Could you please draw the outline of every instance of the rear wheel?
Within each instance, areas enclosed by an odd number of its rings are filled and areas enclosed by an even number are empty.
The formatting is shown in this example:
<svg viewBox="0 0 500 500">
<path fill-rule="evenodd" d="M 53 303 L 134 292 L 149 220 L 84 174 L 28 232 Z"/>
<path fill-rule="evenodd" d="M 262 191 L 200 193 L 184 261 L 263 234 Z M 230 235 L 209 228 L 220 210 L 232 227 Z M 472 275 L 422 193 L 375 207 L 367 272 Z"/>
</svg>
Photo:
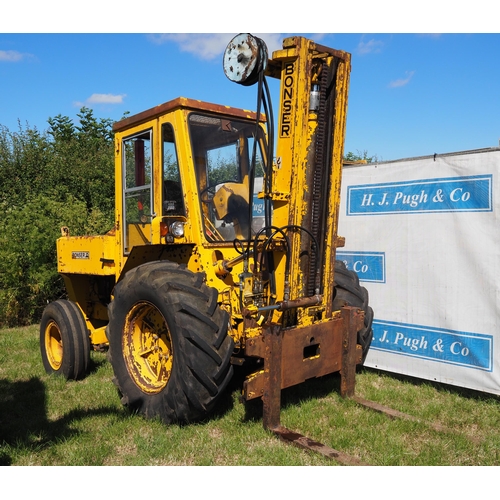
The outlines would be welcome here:
<svg viewBox="0 0 500 500">
<path fill-rule="evenodd" d="M 81 379 L 87 374 L 90 361 L 90 341 L 89 334 L 82 312 L 75 303 L 65 300 L 57 300 L 46 307 L 43 313 L 40 326 L 40 346 L 43 365 L 47 373 L 61 375 L 68 379 Z"/>
<path fill-rule="evenodd" d="M 335 263 L 335 295 L 333 303 L 334 310 L 338 310 L 345 306 L 350 306 L 359 308 L 364 311 L 364 327 L 358 333 L 357 341 L 362 347 L 362 365 L 364 362 L 370 347 L 373 335 L 372 325 L 373 319 L 373 311 L 369 304 L 368 290 L 360 285 L 358 275 L 353 271 L 348 270 L 342 261 L 337 260 Z"/>
<path fill-rule="evenodd" d="M 115 288 L 114 299 L 109 306 L 109 322 L 107 331 L 109 342 L 109 355 L 115 376 L 115 382 L 122 395 L 122 403 L 149 418 L 159 417 L 164 423 L 197 421 L 208 415 L 230 381 L 233 371 L 229 361 L 233 351 L 233 341 L 227 334 L 228 314 L 217 306 L 218 291 L 204 285 L 204 275 L 193 273 L 174 263 L 163 261 L 144 264 L 128 272 Z"/>
</svg>

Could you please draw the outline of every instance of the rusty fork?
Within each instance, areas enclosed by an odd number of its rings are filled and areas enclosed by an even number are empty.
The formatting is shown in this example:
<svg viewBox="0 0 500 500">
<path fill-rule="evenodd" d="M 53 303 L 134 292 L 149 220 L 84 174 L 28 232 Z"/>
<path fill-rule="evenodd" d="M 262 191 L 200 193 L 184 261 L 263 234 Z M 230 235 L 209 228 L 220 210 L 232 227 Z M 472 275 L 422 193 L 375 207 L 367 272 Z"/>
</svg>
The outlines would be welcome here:
<svg viewBox="0 0 500 500">
<path fill-rule="evenodd" d="M 280 424 L 282 356 L 282 333 L 280 325 L 271 325 L 264 334 L 265 351 L 264 388 L 262 397 L 263 405 L 263 426 L 284 441 L 306 450 L 312 451 L 334 460 L 344 465 L 367 465 L 357 458 L 341 452 L 284 427 Z M 364 317 L 357 308 L 345 307 L 342 310 L 342 318 L 345 324 L 342 347 L 341 392 L 342 397 L 349 397 L 354 396 L 356 362 L 356 346 L 357 332 Z"/>
<path fill-rule="evenodd" d="M 283 334 L 280 325 L 271 325 L 264 331 L 264 379 L 262 396 L 263 406 L 263 426 L 284 441 L 300 448 L 314 452 L 345 465 L 370 465 L 363 462 L 358 458 L 339 451 L 282 426 L 280 420 L 282 376 L 282 346 Z M 364 314 L 357 309 L 350 307 L 344 307 L 341 312 L 344 324 L 342 344 L 342 359 L 340 393 L 342 397 L 349 397 L 358 404 L 371 410 L 379 412 L 392 419 L 403 419 L 418 422 L 423 422 L 421 419 L 355 395 L 355 385 L 357 332 L 362 324 Z M 424 422 L 437 432 L 454 432 L 444 426 L 430 422 Z"/>
</svg>

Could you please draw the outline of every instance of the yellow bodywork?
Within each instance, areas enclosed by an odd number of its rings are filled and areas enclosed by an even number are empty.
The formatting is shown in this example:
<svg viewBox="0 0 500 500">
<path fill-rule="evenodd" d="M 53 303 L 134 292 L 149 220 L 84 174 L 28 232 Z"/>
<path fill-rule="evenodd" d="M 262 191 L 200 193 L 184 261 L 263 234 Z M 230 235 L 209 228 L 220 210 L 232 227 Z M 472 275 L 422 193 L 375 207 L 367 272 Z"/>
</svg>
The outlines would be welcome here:
<svg viewBox="0 0 500 500">
<path fill-rule="evenodd" d="M 259 271 L 257 262 L 252 262 L 249 269 L 241 257 L 241 250 L 224 234 L 232 230 L 239 240 L 247 234 L 237 223 L 226 225 L 228 197 L 239 192 L 243 201 L 248 203 L 248 180 L 223 182 L 213 194 L 207 191 L 209 166 L 197 155 L 193 135 L 193 116 L 212 116 L 232 133 L 236 122 L 256 123 L 254 112 L 183 98 L 178 98 L 115 124 L 115 160 L 116 202 L 114 230 L 106 235 L 84 237 L 64 236 L 57 241 L 58 269 L 65 279 L 70 299 L 76 302 L 84 313 L 93 345 L 106 343 L 107 301 L 112 300 L 112 288 L 129 270 L 145 262 L 165 259 L 184 264 L 191 271 L 205 273 L 207 285 L 218 290 L 220 306 L 229 312 L 230 321 L 229 330 L 237 349 L 245 348 L 246 339 L 260 336 L 263 317 L 258 307 L 309 297 L 303 261 L 305 235 L 299 231 L 289 230 L 291 266 L 287 283 L 285 270 L 286 242 L 279 234 L 274 238 L 273 247 L 276 282 L 274 297 L 264 279 L 262 292 L 256 293 L 254 272 Z M 270 192 L 260 191 L 255 198 L 272 200 L 272 226 L 309 226 L 308 195 L 312 187 L 306 171 L 314 156 L 318 123 L 318 110 L 310 110 L 311 96 L 323 68 L 332 68 L 335 97 L 331 142 L 332 146 L 331 164 L 325 167 L 328 173 L 328 198 L 323 208 L 325 218 L 321 244 L 323 259 L 319 272 L 323 285 L 319 304 L 294 308 L 293 323 L 298 327 L 325 323 L 336 315 L 332 308 L 335 250 L 338 245 L 337 226 L 350 64 L 350 54 L 322 47 L 299 36 L 284 40 L 283 50 L 275 51 L 267 67 L 267 75 L 281 80 L 277 143 Z M 182 200 L 163 192 L 168 151 L 168 161 L 175 154 L 180 177 L 170 176 L 168 180 L 182 185 Z M 136 383 L 150 392 L 160 390 L 168 378 L 169 362 L 166 358 L 153 359 L 155 368 L 162 371 L 156 382 L 138 377 Z M 123 349 L 133 358 L 141 341 L 140 334 L 132 328 Z M 135 157 L 136 179 L 128 170 L 127 155 Z M 168 331 L 162 341 L 164 356 L 171 356 Z M 280 321 L 284 313 L 276 307 L 271 313 L 273 321 Z M 182 235 L 174 235 L 173 223 L 182 228 Z M 157 313 L 142 308 L 136 316 Z M 260 120 L 264 138 L 266 119 L 262 114 Z M 241 164 L 242 175 L 248 174 L 248 165 Z M 137 174 L 137 166 L 141 161 L 143 170 Z M 213 201 L 216 213 L 208 205 Z"/>
<path fill-rule="evenodd" d="M 116 268 L 115 263 L 117 238 L 113 235 L 105 235 L 101 236 L 96 236 L 74 237 L 69 236 L 60 238 L 57 242 L 58 264 L 58 272 L 62 273 L 102 275 L 116 275 Z"/>
</svg>

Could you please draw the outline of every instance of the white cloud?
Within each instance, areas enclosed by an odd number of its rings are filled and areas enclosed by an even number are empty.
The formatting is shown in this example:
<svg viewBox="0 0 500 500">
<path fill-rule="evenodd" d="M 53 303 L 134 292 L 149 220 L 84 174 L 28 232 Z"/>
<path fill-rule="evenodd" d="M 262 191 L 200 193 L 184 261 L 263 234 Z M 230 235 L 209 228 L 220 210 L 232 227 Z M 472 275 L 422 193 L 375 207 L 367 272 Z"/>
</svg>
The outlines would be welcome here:
<svg viewBox="0 0 500 500">
<path fill-rule="evenodd" d="M 159 44 L 170 42 L 176 43 L 179 47 L 181 51 L 190 53 L 203 60 L 212 60 L 217 58 L 221 58 L 227 45 L 237 33 L 230 34 L 226 33 L 208 34 L 202 34 L 162 34 L 150 35 L 149 38 L 152 42 Z M 271 57 L 272 52 L 282 47 L 282 36 L 276 33 L 270 34 L 256 34 L 254 35 L 264 40 L 268 48 L 269 53 L 269 57 Z"/>
<path fill-rule="evenodd" d="M 94 93 L 85 101 L 89 104 L 121 104 L 126 94 L 121 94 L 117 95 L 111 94 L 102 94 Z"/>
<path fill-rule="evenodd" d="M 391 82 L 387 85 L 391 88 L 401 87 L 406 85 L 408 84 L 415 73 L 415 71 L 408 72 L 407 70 L 406 74 L 406 78 L 398 79 Z"/>
<path fill-rule="evenodd" d="M 272 56 L 272 52 L 282 49 L 282 42 L 285 35 L 278 33 L 268 33 L 264 34 L 257 34 L 255 35 L 264 40 L 268 48 L 270 59 Z M 318 41 L 318 39 L 315 40 Z"/>
<path fill-rule="evenodd" d="M 436 39 L 440 38 L 442 34 L 440 33 L 422 33 L 417 35 L 420 37 L 425 37 L 429 38 Z"/>
<path fill-rule="evenodd" d="M 16 62 L 20 61 L 24 59 L 33 57 L 31 54 L 21 53 L 17 51 L 12 50 L 6 51 L 0 50 L 0 62 Z"/>
<path fill-rule="evenodd" d="M 367 42 L 360 41 L 357 48 L 357 52 L 359 55 L 363 55 L 371 53 L 380 53 L 384 45 L 384 42 L 372 39 Z"/>
<path fill-rule="evenodd" d="M 193 54 L 200 59 L 209 60 L 216 58 L 222 54 L 228 42 L 227 35 L 223 34 L 159 34 L 157 35 L 151 35 L 150 38 L 153 42 L 160 44 L 168 42 L 172 42 L 178 45 L 181 51 Z"/>
<path fill-rule="evenodd" d="M 90 105 L 95 104 L 119 104 L 123 103 L 126 94 L 117 94 L 119 95 L 111 94 L 102 94 L 94 93 L 88 98 L 83 102 L 81 101 L 74 101 L 73 104 L 74 107 L 81 107 Z"/>
</svg>

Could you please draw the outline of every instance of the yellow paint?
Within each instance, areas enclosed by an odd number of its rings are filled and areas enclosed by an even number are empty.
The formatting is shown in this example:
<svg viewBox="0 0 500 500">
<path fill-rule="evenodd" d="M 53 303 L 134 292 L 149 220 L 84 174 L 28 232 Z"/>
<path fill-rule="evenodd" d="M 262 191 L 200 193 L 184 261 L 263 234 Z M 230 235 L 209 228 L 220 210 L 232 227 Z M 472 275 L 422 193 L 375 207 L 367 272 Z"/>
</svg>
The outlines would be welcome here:
<svg viewBox="0 0 500 500">
<path fill-rule="evenodd" d="M 122 351 L 127 368 L 135 384 L 145 393 L 155 394 L 161 391 L 167 384 L 171 373 L 174 354 L 169 330 L 161 313 L 152 305 L 146 302 L 139 302 L 132 307 L 126 318 L 122 343 Z"/>
<path fill-rule="evenodd" d="M 222 263 L 237 258 L 240 254 L 231 241 L 224 239 L 221 228 L 210 221 L 212 208 L 199 198 L 207 182 L 206 165 L 193 151 L 188 121 L 190 113 L 199 113 L 221 119 L 228 123 L 244 120 L 255 121 L 255 113 L 226 106 L 219 106 L 184 98 L 179 98 L 118 123 L 115 127 L 115 169 L 116 203 L 114 232 L 103 236 L 81 237 L 64 236 L 57 241 L 58 269 L 65 277 L 70 299 L 78 303 L 84 313 L 93 344 L 105 342 L 106 303 L 101 303 L 98 292 L 81 291 L 81 287 L 98 287 L 82 276 L 105 277 L 118 281 L 127 270 L 150 260 L 168 259 L 183 263 L 192 271 L 206 273 L 206 284 L 219 290 L 219 302 L 230 314 L 230 333 L 238 346 L 244 346 L 245 338 L 258 336 L 262 330 L 257 324 L 245 331 L 241 307 L 240 278 L 244 270 L 244 261 L 238 261 L 226 274 Z M 273 205 L 273 225 L 279 227 L 291 225 L 303 226 L 309 212 L 304 196 L 312 189 L 306 179 L 314 149 L 315 134 L 318 126 L 316 113 L 308 111 L 312 84 L 317 82 L 320 62 L 337 63 L 336 99 L 333 132 L 333 162 L 327 167 L 331 192 L 327 201 L 326 231 L 323 235 L 325 258 L 321 273 L 325 286 L 323 303 L 316 307 L 316 315 L 298 310 L 297 327 L 331 319 L 332 286 L 336 245 L 341 173 L 351 55 L 339 51 L 327 52 L 317 49 L 315 42 L 299 37 L 284 39 L 283 49 L 273 53 L 269 66 L 270 75 L 281 79 L 280 101 L 277 107 L 278 132 L 270 198 Z M 124 226 L 123 199 L 123 140 L 147 131 L 151 131 L 152 179 L 152 207 L 147 219 Z M 173 129 L 185 210 L 185 215 L 162 215 L 162 126 L 167 124 Z M 142 326 L 131 326 L 124 349 L 131 368 L 137 370 L 136 383 L 147 391 L 158 391 L 167 382 L 168 363 L 163 365 L 159 358 L 154 361 L 155 366 L 161 366 L 161 375 L 143 375 L 150 368 L 142 360 L 139 345 L 146 342 Z M 245 301 L 255 309 L 260 301 L 265 304 L 283 301 L 285 286 L 285 244 L 279 234 L 275 236 L 276 296 L 271 299 L 268 283 L 263 283 L 263 294 L 253 297 L 254 276 L 245 275 Z M 291 244 L 290 300 L 305 297 L 306 278 L 300 268 L 302 232 L 286 231 Z M 224 217 L 230 194 L 237 193 L 248 202 L 248 181 L 245 177 L 241 182 L 228 182 L 215 193 L 214 205 L 220 220 Z M 184 222 L 184 237 L 168 240 L 162 233 L 162 228 L 174 221 Z M 151 314 L 159 321 L 158 312 L 131 311 L 137 315 L 139 325 L 146 314 Z M 160 348 L 172 358 L 168 337 Z M 269 315 L 275 321 L 280 321 L 282 313 L 275 311 Z M 124 248 L 124 228 L 128 236 L 129 253 Z M 249 273 L 258 267 L 251 258 Z M 245 236 L 235 225 L 236 236 L 241 238 Z M 249 165 L 242 165 L 243 175 Z"/>
<path fill-rule="evenodd" d="M 44 332 L 45 351 L 47 355 L 47 359 L 52 369 L 56 372 L 61 366 L 63 358 L 63 351 L 62 336 L 59 327 L 55 321 L 51 320 L 46 326 Z"/>
</svg>

